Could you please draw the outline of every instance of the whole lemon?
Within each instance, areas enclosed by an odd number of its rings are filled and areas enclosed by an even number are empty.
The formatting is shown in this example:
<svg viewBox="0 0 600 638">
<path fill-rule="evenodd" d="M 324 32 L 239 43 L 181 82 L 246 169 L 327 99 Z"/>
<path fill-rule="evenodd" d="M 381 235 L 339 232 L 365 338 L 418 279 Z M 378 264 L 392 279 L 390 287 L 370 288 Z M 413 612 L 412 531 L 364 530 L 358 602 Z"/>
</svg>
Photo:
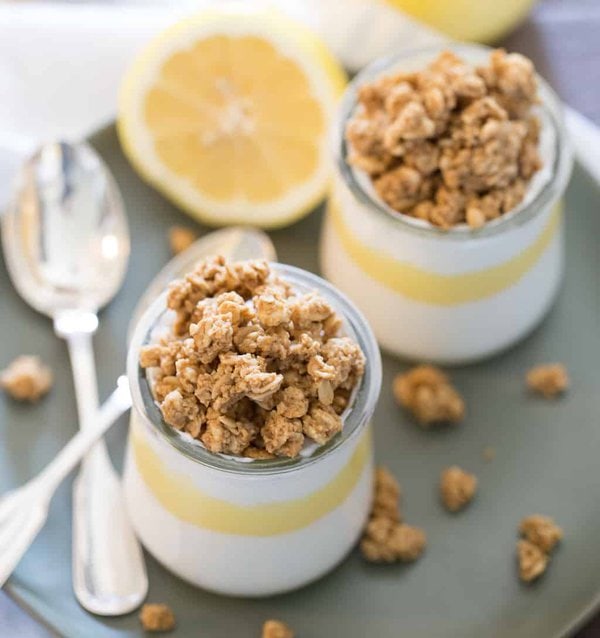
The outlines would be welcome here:
<svg viewBox="0 0 600 638">
<path fill-rule="evenodd" d="M 386 0 L 389 4 L 455 39 L 482 42 L 491 42 L 497 40 L 507 33 L 528 14 L 535 0 Z"/>
</svg>

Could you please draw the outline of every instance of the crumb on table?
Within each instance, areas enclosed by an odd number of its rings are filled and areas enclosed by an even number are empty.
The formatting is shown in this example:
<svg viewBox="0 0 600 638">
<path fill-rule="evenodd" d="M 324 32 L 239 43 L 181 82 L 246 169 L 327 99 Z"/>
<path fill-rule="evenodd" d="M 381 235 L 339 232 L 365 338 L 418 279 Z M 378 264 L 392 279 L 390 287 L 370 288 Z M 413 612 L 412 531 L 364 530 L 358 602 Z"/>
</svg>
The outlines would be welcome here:
<svg viewBox="0 0 600 638">
<path fill-rule="evenodd" d="M 175 617 L 170 607 L 165 604 L 159 603 L 148 603 L 143 605 L 139 615 L 139 619 L 144 630 L 151 632 L 164 632 L 172 630 L 176 625 Z"/>
<path fill-rule="evenodd" d="M 534 367 L 529 370 L 526 377 L 527 386 L 532 390 L 540 394 L 545 398 L 554 398 L 566 391 L 569 385 L 569 379 L 567 371 L 564 365 L 559 363 L 545 364 Z"/>
<path fill-rule="evenodd" d="M 375 474 L 373 506 L 360 546 L 364 558 L 371 562 L 411 562 L 420 557 L 426 547 L 426 536 L 422 529 L 402 523 L 399 503 L 401 489 L 394 476 L 385 467 L 377 467 Z"/>
<path fill-rule="evenodd" d="M 428 365 L 419 365 L 402 374 L 396 376 L 393 383 L 393 392 L 397 403 L 412 413 L 418 423 L 425 427 L 439 423 L 459 423 L 465 416 L 465 403 L 461 396 L 451 384 L 446 374 L 436 367 Z"/>
<path fill-rule="evenodd" d="M 285 623 L 278 620 L 272 619 L 266 621 L 263 626 L 262 633 L 262 638 L 294 638 L 294 631 Z"/>
<path fill-rule="evenodd" d="M 188 228 L 180 226 L 170 226 L 168 233 L 168 238 L 171 251 L 173 255 L 176 255 L 188 248 L 197 238 L 197 234 L 192 230 Z"/>
<path fill-rule="evenodd" d="M 439 486 L 441 499 L 446 509 L 452 512 L 457 512 L 465 507 L 473 498 L 477 490 L 478 479 L 472 474 L 465 471 L 457 466 L 452 466 L 447 468 L 441 473 Z"/>
<path fill-rule="evenodd" d="M 21 355 L 11 362 L 9 366 L 0 374 L 0 386 L 10 395 L 16 400 L 34 402 L 38 400 L 50 390 L 53 382 L 53 376 L 51 368 L 43 363 L 39 357 L 27 355 Z"/>
</svg>

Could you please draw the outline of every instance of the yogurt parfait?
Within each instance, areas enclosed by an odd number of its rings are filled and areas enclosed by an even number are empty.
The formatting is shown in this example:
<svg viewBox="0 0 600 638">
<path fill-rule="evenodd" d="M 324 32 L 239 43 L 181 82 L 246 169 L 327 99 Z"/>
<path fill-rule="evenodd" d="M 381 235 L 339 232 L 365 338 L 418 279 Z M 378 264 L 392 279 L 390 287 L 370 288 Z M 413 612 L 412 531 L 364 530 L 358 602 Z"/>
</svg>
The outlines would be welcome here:
<svg viewBox="0 0 600 638">
<path fill-rule="evenodd" d="M 458 363 L 483 358 L 507 347 L 528 333 L 546 314 L 558 290 L 563 268 L 561 198 L 573 163 L 565 136 L 559 100 L 524 56 L 473 45 L 454 45 L 445 50 L 420 50 L 376 62 L 357 76 L 346 92 L 334 134 L 336 176 L 321 242 L 321 261 L 325 275 L 363 309 L 382 347 L 396 355 L 445 363 Z"/>
<path fill-rule="evenodd" d="M 127 367 L 134 401 L 125 473 L 125 495 L 133 525 L 146 548 L 171 571 L 200 587 L 231 595 L 264 596 L 292 589 L 316 579 L 336 565 L 355 544 L 367 519 L 372 497 L 372 453 L 369 423 L 381 385 L 381 365 L 377 344 L 364 318 L 344 296 L 318 277 L 293 267 L 259 261 L 229 263 L 219 256 L 202 262 L 154 302 L 139 322 L 131 342 Z"/>
</svg>

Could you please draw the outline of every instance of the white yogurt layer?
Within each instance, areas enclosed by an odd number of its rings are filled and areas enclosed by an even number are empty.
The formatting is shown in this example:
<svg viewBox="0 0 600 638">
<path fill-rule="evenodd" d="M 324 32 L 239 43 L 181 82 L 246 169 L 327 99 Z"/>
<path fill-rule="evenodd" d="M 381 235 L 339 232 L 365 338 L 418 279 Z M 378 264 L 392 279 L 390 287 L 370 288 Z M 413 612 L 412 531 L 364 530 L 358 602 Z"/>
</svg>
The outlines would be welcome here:
<svg viewBox="0 0 600 638">
<path fill-rule="evenodd" d="M 154 433 L 150 433 L 132 411 L 132 438 L 128 447 L 124 479 L 125 498 L 133 526 L 145 547 L 168 569 L 193 584 L 222 594 L 253 597 L 271 595 L 294 589 L 318 578 L 339 563 L 355 544 L 365 524 L 372 497 L 373 466 L 370 445 L 363 433 L 310 466 L 283 475 L 259 476 L 222 472 L 187 459 Z M 354 471 L 349 491 L 337 506 L 307 522 L 304 509 L 298 526 L 293 522 L 298 510 L 286 508 L 290 502 L 318 508 L 318 495 L 342 474 Z M 156 466 L 148 464 L 146 453 L 140 454 L 140 438 L 142 448 L 147 447 L 159 458 L 164 488 L 173 479 L 173 485 L 189 484 L 184 494 L 169 489 L 163 490 L 148 479 L 147 472 L 156 472 Z M 260 529 L 260 519 L 277 506 L 282 506 L 281 517 L 275 512 L 274 519 L 293 529 L 268 531 Z M 216 517 L 204 520 L 201 514 L 206 499 L 217 499 L 224 513 L 222 521 L 217 510 Z M 229 506 L 240 507 L 239 528 L 221 529 Z M 362 446 L 366 445 L 362 463 L 356 463 Z M 198 490 L 198 500 L 195 504 L 189 495 Z M 252 521 L 252 508 L 256 508 L 256 522 Z"/>
</svg>

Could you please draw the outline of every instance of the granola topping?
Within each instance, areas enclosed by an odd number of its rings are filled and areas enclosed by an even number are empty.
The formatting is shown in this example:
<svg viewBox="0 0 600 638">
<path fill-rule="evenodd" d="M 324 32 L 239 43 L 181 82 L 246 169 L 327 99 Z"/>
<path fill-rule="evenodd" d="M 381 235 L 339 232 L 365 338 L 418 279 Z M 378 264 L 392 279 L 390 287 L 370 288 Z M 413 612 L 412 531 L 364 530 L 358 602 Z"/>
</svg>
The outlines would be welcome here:
<svg viewBox="0 0 600 638">
<path fill-rule="evenodd" d="M 21 355 L 11 362 L 9 366 L 0 373 L 0 387 L 15 399 L 19 401 L 36 402 L 51 389 L 53 381 L 52 369 L 45 365 L 38 356 Z"/>
<path fill-rule="evenodd" d="M 370 562 L 387 563 L 398 562 L 411 562 L 420 557 L 426 547 L 426 536 L 423 530 L 403 523 L 399 504 L 401 493 L 400 487 L 394 476 L 385 467 L 378 467 L 375 472 L 373 503 L 370 518 L 364 531 L 360 546 L 364 558 Z"/>
<path fill-rule="evenodd" d="M 528 181 L 543 166 L 538 150 L 540 124 L 531 111 L 538 100 L 534 66 L 526 57 L 499 49 L 491 53 L 488 65 L 473 68 L 452 52 L 445 51 L 422 71 L 383 76 L 359 89 L 357 112 L 347 123 L 346 136 L 350 146 L 349 162 L 369 175 L 376 192 L 387 205 L 398 212 L 428 221 L 445 229 L 465 222 L 472 227 L 478 227 L 514 208 L 523 199 Z"/>
<path fill-rule="evenodd" d="M 458 423 L 464 418 L 465 412 L 464 400 L 451 384 L 446 374 L 438 368 L 428 365 L 421 365 L 413 368 L 406 373 L 397 375 L 393 383 L 393 393 L 398 404 L 411 412 L 419 424 L 425 427 L 440 423 Z"/>
<path fill-rule="evenodd" d="M 457 466 L 453 466 L 446 469 L 441 473 L 440 482 L 440 495 L 443 503 L 447 510 L 451 512 L 457 512 L 465 507 L 473 498 L 477 490 L 477 480 L 476 476 L 463 470 Z"/>
<path fill-rule="evenodd" d="M 166 303 L 175 316 L 171 331 L 156 341 L 142 348 L 139 361 L 141 366 L 148 369 L 154 394 L 166 423 L 200 441 L 209 451 L 254 459 L 297 456 L 308 440 L 321 446 L 343 429 L 342 415 L 364 371 L 365 359 L 360 347 L 351 339 L 341 334 L 342 321 L 327 301 L 316 293 L 300 294 L 287 282 L 274 274 L 265 261 L 228 263 L 220 256 L 202 262 L 184 278 L 171 284 Z"/>
</svg>

